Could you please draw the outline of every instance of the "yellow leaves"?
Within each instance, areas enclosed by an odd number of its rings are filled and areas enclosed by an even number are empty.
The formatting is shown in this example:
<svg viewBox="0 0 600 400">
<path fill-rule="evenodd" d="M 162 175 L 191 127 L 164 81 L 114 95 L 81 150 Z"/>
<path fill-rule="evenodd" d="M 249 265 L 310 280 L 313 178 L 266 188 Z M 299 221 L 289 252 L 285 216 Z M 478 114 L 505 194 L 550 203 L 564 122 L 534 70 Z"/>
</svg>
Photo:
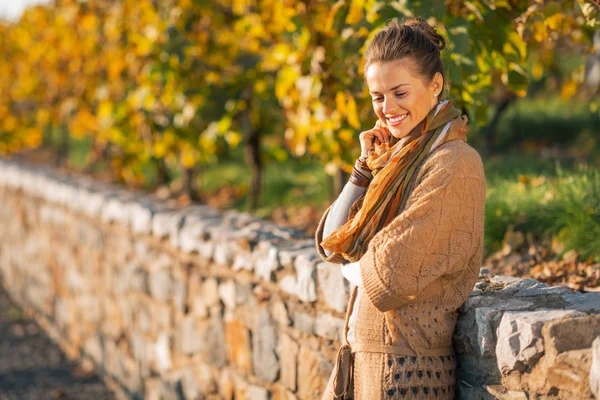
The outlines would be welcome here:
<svg viewBox="0 0 600 400">
<path fill-rule="evenodd" d="M 268 87 L 268 86 L 264 79 L 263 81 L 262 79 L 260 80 L 256 80 L 254 83 L 254 92 L 259 95 L 265 93 Z"/>
<path fill-rule="evenodd" d="M 348 97 L 347 106 L 347 118 L 348 122 L 352 127 L 356 129 L 360 128 L 360 122 L 358 116 L 356 104 L 355 99 L 351 96 Z"/>
<path fill-rule="evenodd" d="M 168 151 L 168 147 L 166 143 L 162 141 L 155 141 L 153 144 L 153 148 L 152 150 L 155 157 L 160 158 L 164 158 Z"/>
<path fill-rule="evenodd" d="M 41 128 L 37 126 L 33 126 L 25 129 L 23 133 L 23 137 L 22 138 L 24 146 L 29 148 L 33 148 L 37 147 L 42 144 L 43 137 L 43 133 Z"/>
<path fill-rule="evenodd" d="M 46 126 L 50 121 L 51 116 L 50 112 L 46 109 L 38 109 L 36 113 L 36 121 L 39 126 Z"/>
<path fill-rule="evenodd" d="M 242 135 L 239 131 L 231 130 L 225 133 L 224 137 L 227 143 L 230 147 L 231 148 L 235 149 L 243 139 Z"/>
<path fill-rule="evenodd" d="M 527 52 L 527 45 L 519 35 L 514 31 L 508 33 L 508 41 L 504 45 L 504 51 L 507 53 L 512 52 L 520 57 L 520 59 L 525 59 Z"/>
<path fill-rule="evenodd" d="M 576 93 L 578 88 L 578 84 L 575 80 L 571 79 L 565 82 L 562 87 L 560 95 L 563 100 L 567 100 L 574 96 Z"/>
<path fill-rule="evenodd" d="M 85 136 L 86 134 L 91 133 L 96 131 L 98 127 L 98 124 L 96 119 L 87 108 L 81 108 L 76 114 L 69 122 L 69 130 L 71 135 L 76 138 L 79 139 Z"/>
<path fill-rule="evenodd" d="M 350 10 L 349 11 L 345 21 L 349 25 L 356 24 L 361 21 L 364 15 L 365 0 L 351 0 Z"/>
<path fill-rule="evenodd" d="M 542 64 L 540 63 L 535 63 L 532 68 L 532 75 L 535 80 L 540 80 L 543 76 L 544 72 L 544 68 Z"/>
<path fill-rule="evenodd" d="M 221 75 L 214 71 L 210 71 L 206 73 L 205 77 L 205 81 L 209 84 L 217 84 L 221 82 Z"/>
<path fill-rule="evenodd" d="M 9 114 L 5 117 L 3 121 L 0 121 L 2 125 L 3 129 L 3 130 L 11 132 L 11 131 L 15 131 L 17 127 L 17 119 L 13 116 Z"/>
<path fill-rule="evenodd" d="M 543 21 L 535 21 L 533 24 L 533 38 L 536 42 L 540 43 L 545 40 L 548 36 L 547 28 Z"/>
<path fill-rule="evenodd" d="M 332 5 L 328 14 L 327 19 L 324 30 L 328 33 L 332 31 L 333 26 L 335 19 L 336 14 L 337 14 L 341 7 L 345 5 L 345 0 L 338 0 L 333 6 Z"/>
<path fill-rule="evenodd" d="M 338 132 L 338 137 L 344 142 L 350 144 L 354 143 L 356 139 L 355 138 L 355 133 L 353 130 L 347 129 L 340 129 Z"/>
<path fill-rule="evenodd" d="M 340 91 L 336 93 L 335 101 L 336 105 L 336 110 L 343 116 L 347 115 L 346 114 L 346 101 L 344 92 Z"/>
<path fill-rule="evenodd" d="M 99 23 L 98 18 L 93 14 L 85 14 L 80 20 L 78 24 L 78 28 L 88 33 L 92 33 L 98 29 Z"/>
<path fill-rule="evenodd" d="M 360 129 L 360 123 L 356 103 L 354 97 L 345 93 L 340 91 L 336 93 L 335 101 L 336 103 L 336 111 L 338 111 L 342 117 L 346 117 L 348 124 L 352 127 L 356 129 Z"/>
<path fill-rule="evenodd" d="M 282 98 L 286 96 L 291 88 L 294 87 L 296 80 L 300 75 L 296 67 L 288 65 L 286 65 L 278 72 L 275 88 L 275 93 L 278 98 Z"/>
</svg>

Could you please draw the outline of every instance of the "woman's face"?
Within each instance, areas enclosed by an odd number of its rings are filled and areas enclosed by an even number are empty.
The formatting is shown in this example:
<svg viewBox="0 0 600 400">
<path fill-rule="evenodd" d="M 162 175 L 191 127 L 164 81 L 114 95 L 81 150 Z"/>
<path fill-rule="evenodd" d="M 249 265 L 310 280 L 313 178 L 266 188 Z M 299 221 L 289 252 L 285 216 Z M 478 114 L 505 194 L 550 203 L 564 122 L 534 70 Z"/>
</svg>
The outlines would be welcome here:
<svg viewBox="0 0 600 400">
<path fill-rule="evenodd" d="M 436 73 L 429 83 L 416 73 L 416 66 L 410 57 L 388 62 L 379 62 L 369 65 L 365 73 L 365 77 L 369 88 L 375 113 L 389 130 L 393 136 L 399 139 L 407 135 L 420 122 L 424 119 L 434 106 L 438 104 L 438 97 L 443 87 L 443 79 L 440 73 Z"/>
</svg>

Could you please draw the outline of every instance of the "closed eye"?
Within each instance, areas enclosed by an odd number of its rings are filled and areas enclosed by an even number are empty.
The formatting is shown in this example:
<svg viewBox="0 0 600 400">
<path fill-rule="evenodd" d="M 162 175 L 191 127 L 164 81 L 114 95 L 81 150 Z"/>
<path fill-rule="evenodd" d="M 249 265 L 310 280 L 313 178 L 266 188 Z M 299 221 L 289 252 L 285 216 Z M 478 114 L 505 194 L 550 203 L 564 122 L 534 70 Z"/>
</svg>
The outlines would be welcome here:
<svg viewBox="0 0 600 400">
<path fill-rule="evenodd" d="M 408 92 L 398 92 L 394 94 L 396 95 L 396 97 L 400 98 L 404 97 L 407 93 Z M 374 103 L 375 102 L 379 102 L 383 100 L 383 97 L 375 97 L 377 98 L 373 98 Z"/>
</svg>

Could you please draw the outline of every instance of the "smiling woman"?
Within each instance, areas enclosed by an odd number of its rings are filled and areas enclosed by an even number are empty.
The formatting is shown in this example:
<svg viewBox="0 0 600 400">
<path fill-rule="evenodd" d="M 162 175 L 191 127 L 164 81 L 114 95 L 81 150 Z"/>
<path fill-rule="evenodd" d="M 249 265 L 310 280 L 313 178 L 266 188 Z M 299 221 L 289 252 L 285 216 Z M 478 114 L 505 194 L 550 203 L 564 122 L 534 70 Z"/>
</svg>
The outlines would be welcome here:
<svg viewBox="0 0 600 400">
<path fill-rule="evenodd" d="M 467 119 L 449 100 L 439 101 L 444 85 L 444 77 L 440 54 L 446 41 L 422 19 L 414 18 L 403 22 L 392 20 L 373 37 L 365 56 L 365 79 L 373 100 L 373 109 L 379 119 L 375 127 L 359 134 L 362 151 L 349 181 L 338 198 L 323 214 L 315 235 L 317 250 L 324 260 L 342 265 L 342 273 L 354 286 L 346 315 L 345 333 L 336 364 L 322 399 L 453 399 L 455 395 L 455 360 L 452 338 L 458 309 L 472 289 L 478 274 L 482 256 L 485 195 L 485 179 L 481 159 L 476 151 L 466 143 Z"/>
</svg>

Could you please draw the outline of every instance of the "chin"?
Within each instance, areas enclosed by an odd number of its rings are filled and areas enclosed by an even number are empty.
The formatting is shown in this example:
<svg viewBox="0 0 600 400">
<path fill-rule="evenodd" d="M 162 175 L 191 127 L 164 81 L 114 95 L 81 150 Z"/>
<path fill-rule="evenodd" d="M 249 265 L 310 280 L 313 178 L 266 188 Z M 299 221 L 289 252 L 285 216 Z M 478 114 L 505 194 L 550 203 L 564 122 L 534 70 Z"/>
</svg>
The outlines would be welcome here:
<svg viewBox="0 0 600 400">
<path fill-rule="evenodd" d="M 407 135 L 413 129 L 398 128 L 392 127 L 390 128 L 389 128 L 392 135 L 393 136 L 397 139 L 401 139 Z"/>
</svg>

